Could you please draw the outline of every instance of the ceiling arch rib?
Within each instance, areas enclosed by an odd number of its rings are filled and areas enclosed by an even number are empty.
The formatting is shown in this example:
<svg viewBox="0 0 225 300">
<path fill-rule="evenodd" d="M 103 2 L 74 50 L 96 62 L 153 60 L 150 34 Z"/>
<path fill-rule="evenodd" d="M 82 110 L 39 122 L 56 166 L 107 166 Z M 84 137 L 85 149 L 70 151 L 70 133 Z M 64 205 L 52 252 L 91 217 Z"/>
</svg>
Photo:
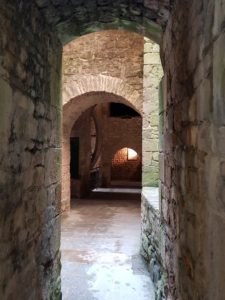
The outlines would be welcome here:
<svg viewBox="0 0 225 300">
<path fill-rule="evenodd" d="M 134 1 L 126 0 L 75 0 L 35 0 L 38 6 L 45 17 L 46 21 L 55 28 L 63 44 L 64 44 L 79 36 L 89 33 L 102 30 L 111 29 L 123 29 L 136 32 L 150 38 L 155 42 L 160 43 L 162 30 L 166 25 L 171 7 L 172 3 L 172 0 L 138 0 Z"/>
<path fill-rule="evenodd" d="M 122 103 L 135 109 L 134 105 L 131 102 L 124 98 L 116 94 L 100 91 L 102 92 L 91 92 L 82 94 L 72 99 L 63 106 L 63 126 L 64 134 L 69 136 L 74 123 L 75 123 L 77 119 L 81 116 L 81 114 L 89 108 L 97 104 L 105 103 L 109 103 L 113 102 L 118 103 Z M 137 112 L 137 107 L 136 110 Z"/>
<path fill-rule="evenodd" d="M 118 102 L 123 103 L 131 107 L 136 111 L 142 115 L 142 98 L 140 94 L 131 86 L 119 78 L 109 76 L 101 75 L 93 76 L 81 76 L 77 80 L 77 76 L 71 76 L 69 81 L 64 84 L 63 89 L 63 110 L 65 110 L 74 109 L 76 114 L 81 113 L 89 107 L 101 102 L 102 103 L 108 99 L 110 99 L 109 103 L 110 102 Z M 83 95 L 86 95 L 84 99 Z"/>
</svg>

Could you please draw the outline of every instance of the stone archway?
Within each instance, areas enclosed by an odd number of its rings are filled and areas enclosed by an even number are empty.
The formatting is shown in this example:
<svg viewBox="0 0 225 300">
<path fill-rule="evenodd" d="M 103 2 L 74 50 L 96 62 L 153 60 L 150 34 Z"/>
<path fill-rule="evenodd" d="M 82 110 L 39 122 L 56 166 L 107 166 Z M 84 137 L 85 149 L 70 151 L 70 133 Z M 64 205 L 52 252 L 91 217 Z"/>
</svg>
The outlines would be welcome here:
<svg viewBox="0 0 225 300">
<path fill-rule="evenodd" d="M 122 30 L 106 30 L 104 31 L 88 34 L 75 40 L 64 47 L 63 58 L 63 105 L 72 98 L 86 92 L 98 91 L 108 91 L 114 93 L 118 93 L 124 98 L 133 100 L 135 97 L 140 102 L 139 106 L 143 116 L 143 126 L 142 130 L 143 142 L 143 185 L 158 184 L 158 179 L 159 175 L 158 168 L 158 99 L 158 91 L 159 79 L 162 74 L 162 70 L 159 52 L 159 46 L 148 39 L 136 33 Z M 75 117 L 76 112 L 72 113 Z M 78 105 L 76 110 L 79 111 Z M 148 178 L 152 178 L 151 182 Z"/>
<path fill-rule="evenodd" d="M 62 194 L 62 211 L 66 211 L 70 210 L 71 196 L 69 165 L 70 157 L 70 144 L 68 143 L 71 129 L 74 122 L 82 113 L 92 105 L 107 102 L 110 93 L 110 98 L 109 102 L 118 102 L 126 104 L 141 113 L 143 121 L 141 127 L 140 134 L 143 138 L 142 151 L 142 165 L 143 177 L 142 185 L 149 185 L 149 178 L 153 178 L 150 183 L 158 184 L 158 149 L 157 145 L 158 141 L 158 91 L 159 81 L 162 75 L 162 70 L 159 52 L 159 46 L 150 40 L 137 34 L 121 30 L 109 30 L 98 33 L 93 33 L 82 37 L 64 47 L 64 63 L 63 68 L 64 72 L 63 83 L 63 112 L 64 116 L 63 125 L 63 171 Z M 108 157 L 107 151 L 104 151 L 103 167 L 101 169 L 102 186 L 109 186 L 111 181 L 111 161 Z M 78 187 L 78 191 L 83 191 L 88 188 L 87 177 L 82 180 L 72 181 L 72 185 L 74 192 Z M 83 166 L 87 165 L 82 157 Z M 129 50 L 125 49 L 125 45 L 129 45 Z M 114 59 L 117 63 L 112 67 Z M 150 177 L 154 171 L 154 178 Z"/>
<path fill-rule="evenodd" d="M 80 89 L 77 84 L 70 84 L 66 86 L 63 92 L 64 97 L 63 116 L 63 145 L 62 172 L 63 176 L 62 181 L 62 189 L 61 208 L 62 212 L 68 211 L 70 208 L 70 202 L 71 198 L 70 191 L 70 177 L 69 173 L 70 159 L 70 145 L 69 141 L 71 130 L 73 125 L 82 113 L 89 108 L 97 104 L 114 102 L 126 104 L 134 109 L 138 112 L 141 113 L 142 99 L 139 94 L 128 85 L 123 82 L 119 79 L 101 75 L 96 78 L 94 77 L 90 77 L 90 82 L 86 77 L 81 83 Z M 89 90 L 92 89 L 92 92 Z"/>
<path fill-rule="evenodd" d="M 169 299 L 192 298 L 211 299 L 223 295 L 224 271 L 224 250 L 217 245 L 224 237 L 224 216 L 221 208 L 224 201 L 224 118 L 225 114 L 224 97 L 224 12 L 223 1 L 171 1 L 167 0 L 129 1 L 94 1 L 53 1 L 47 0 L 25 1 L 10 1 L 2 0 L 0 6 L 0 20 L 2 27 L 0 36 L 1 54 L 0 79 L 1 89 L 1 124 L 0 128 L 2 139 L 0 150 L 1 156 L 1 228 L 4 238 L 2 250 L 2 274 L 1 296 L 8 298 L 60 298 L 59 254 L 59 228 L 60 220 L 58 208 L 60 184 L 60 127 L 61 105 L 60 99 L 61 57 L 61 44 L 84 33 L 109 28 L 123 28 L 138 32 L 147 36 L 163 31 L 162 55 L 166 72 L 165 85 L 165 145 L 167 152 L 163 160 L 165 175 L 162 211 L 165 230 L 163 245 L 166 258 L 165 265 L 169 278 Z M 33 277 L 27 289 L 21 288 L 21 283 Z"/>
<path fill-rule="evenodd" d="M 123 80 L 118 78 L 100 74 L 96 76 L 80 76 L 77 81 L 77 76 L 71 76 L 69 81 L 66 82 L 63 87 L 63 106 L 67 105 L 72 99 L 76 98 L 77 103 L 81 102 L 78 97 L 79 97 L 85 94 L 98 93 L 102 92 L 103 93 L 113 94 L 121 98 L 130 100 L 124 100 L 134 109 L 141 113 L 142 109 L 142 102 L 141 95 L 130 85 Z"/>
<path fill-rule="evenodd" d="M 168 20 L 172 4 L 170 0 L 166 0 L 158 1 L 159 0 L 141 2 L 137 1 L 116 1 L 112 3 L 108 0 L 90 1 L 86 0 L 82 1 L 74 1 L 66 2 L 65 4 L 60 1 L 56 1 L 52 3 L 50 1 L 36 0 L 38 6 L 46 17 L 48 23 L 52 26 L 54 26 L 61 40 L 64 44 L 80 36 L 93 32 L 111 29 L 124 29 L 130 31 L 136 32 L 144 36 L 147 36 L 160 44 L 162 35 L 162 29 L 166 24 Z"/>
<path fill-rule="evenodd" d="M 32 228 L 25 222 L 20 225 L 21 232 L 28 232 L 26 242 L 21 244 L 16 237 L 15 243 L 9 243 L 9 248 L 12 253 L 18 245 L 21 254 L 16 256 L 22 265 L 30 265 L 29 271 L 34 275 L 33 287 L 27 291 L 21 290 L 18 278 L 27 279 L 27 270 L 19 271 L 14 280 L 15 268 L 10 271 L 9 276 L 13 280 L 8 280 L 5 274 L 3 280 L 7 280 L 6 295 L 11 292 L 11 285 L 15 286 L 14 294 L 21 298 L 34 297 L 60 296 L 59 264 L 60 254 L 59 248 L 60 204 L 60 164 L 61 146 L 60 133 L 61 107 L 60 90 L 61 68 L 61 44 L 56 34 L 57 30 L 63 41 L 85 33 L 85 28 L 90 27 L 96 31 L 99 27 L 93 28 L 95 23 L 101 24 L 101 28 L 118 28 L 129 29 L 145 35 L 145 31 L 156 33 L 159 42 L 161 35 L 160 27 L 143 17 L 142 12 L 154 13 L 153 20 L 161 20 L 159 7 L 153 8 L 141 7 L 141 11 L 139 16 L 133 11 L 134 7 L 130 4 L 120 8 L 118 20 L 106 25 L 97 12 L 102 13 L 102 4 L 92 10 L 93 16 L 90 20 L 78 20 L 83 30 L 70 33 L 67 25 L 67 31 L 62 34 L 63 23 L 73 19 L 73 17 L 68 15 L 67 9 L 78 17 L 79 13 L 74 5 L 72 10 L 66 3 L 58 2 L 56 6 L 51 2 L 37 0 L 37 5 L 29 1 L 17 3 L 3 1 L 1 5 L 1 21 L 6 24 L 5 32 L 1 37 L 1 48 L 4 48 L 0 71 L 3 90 L 3 124 L 1 131 L 5 139 L 1 151 L 12 163 L 4 165 L 4 169 L 8 172 L 4 177 L 7 182 L 7 190 L 2 197 L 8 199 L 3 204 L 7 209 L 14 205 L 14 199 L 18 199 L 19 205 L 14 208 L 22 215 L 27 213 L 26 206 L 26 198 L 33 200 L 33 212 L 35 216 Z M 17 233 L 16 224 L 14 227 L 14 216 L 10 214 L 3 218 L 6 225 L 10 223 Z M 13 263 L 13 256 L 7 257 L 3 256 L 6 262 L 3 268 L 7 269 L 7 263 Z M 15 189 L 16 194 L 22 197 L 15 197 L 8 192 Z M 27 242 L 30 246 L 30 256 L 27 256 Z M 41 188 L 37 187 L 37 182 L 36 178 L 40 179 Z M 77 20 L 72 25 L 73 29 L 77 28 Z M 31 180 L 31 191 L 26 187 Z M 22 36 L 26 43 L 19 43 Z M 30 236 L 36 238 L 30 242 Z M 42 17 L 46 12 L 47 18 Z M 136 19 L 130 21 L 130 17 Z M 17 170 L 21 176 L 17 176 Z M 28 119 L 29 125 L 25 124 Z M 11 48 L 12 40 L 14 43 Z M 7 237 L 11 238 L 10 233 Z M 12 151 L 15 147 L 16 151 Z"/>
</svg>

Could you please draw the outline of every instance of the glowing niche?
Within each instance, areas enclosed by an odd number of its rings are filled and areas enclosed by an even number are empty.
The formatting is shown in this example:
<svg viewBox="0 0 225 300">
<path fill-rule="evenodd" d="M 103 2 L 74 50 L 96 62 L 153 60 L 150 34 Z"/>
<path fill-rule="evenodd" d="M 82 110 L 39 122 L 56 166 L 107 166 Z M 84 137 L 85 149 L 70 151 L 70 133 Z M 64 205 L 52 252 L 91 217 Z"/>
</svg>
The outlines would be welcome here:
<svg viewBox="0 0 225 300">
<path fill-rule="evenodd" d="M 138 156 L 137 152 L 132 149 L 128 148 L 127 149 L 127 159 L 130 160 L 137 160 Z"/>
</svg>

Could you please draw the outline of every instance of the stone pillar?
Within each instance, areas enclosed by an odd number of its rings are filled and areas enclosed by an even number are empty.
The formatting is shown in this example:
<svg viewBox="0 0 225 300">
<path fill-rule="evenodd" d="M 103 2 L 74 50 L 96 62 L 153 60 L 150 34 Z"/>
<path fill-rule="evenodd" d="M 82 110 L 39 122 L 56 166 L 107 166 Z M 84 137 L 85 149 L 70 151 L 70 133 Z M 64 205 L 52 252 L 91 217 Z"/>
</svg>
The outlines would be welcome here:
<svg viewBox="0 0 225 300">
<path fill-rule="evenodd" d="M 157 95 L 153 101 L 155 105 L 155 110 L 150 110 L 150 116 L 155 114 L 158 121 L 157 128 L 157 132 L 154 126 L 154 119 L 152 124 L 150 119 L 150 124 L 156 131 L 158 138 L 158 152 L 156 153 L 159 157 L 159 164 L 155 170 L 155 172 L 159 171 L 159 178 L 158 182 L 159 186 L 159 194 L 157 193 L 157 189 L 152 188 L 151 195 L 143 188 L 142 195 L 142 205 L 141 209 L 142 213 L 142 242 L 141 253 L 144 258 L 147 261 L 151 277 L 155 286 L 156 296 L 157 299 L 166 299 L 167 283 L 167 278 L 165 260 L 165 243 L 166 239 L 165 224 L 162 217 L 165 213 L 168 206 L 165 201 L 164 188 L 164 138 L 163 134 L 164 130 L 164 90 L 166 87 L 164 78 L 159 83 L 159 89 Z M 150 139 L 151 142 L 151 133 L 149 133 Z"/>
<path fill-rule="evenodd" d="M 143 169 L 142 182 L 143 186 L 158 186 L 159 174 L 159 136 L 158 132 L 159 122 L 159 102 L 158 98 L 159 86 L 163 73 L 160 59 L 159 50 L 159 46 L 148 39 L 146 37 L 144 40 L 144 73 L 143 84 L 144 88 L 143 115 L 143 127 L 142 132 L 143 140 L 142 144 L 143 154 Z"/>
</svg>

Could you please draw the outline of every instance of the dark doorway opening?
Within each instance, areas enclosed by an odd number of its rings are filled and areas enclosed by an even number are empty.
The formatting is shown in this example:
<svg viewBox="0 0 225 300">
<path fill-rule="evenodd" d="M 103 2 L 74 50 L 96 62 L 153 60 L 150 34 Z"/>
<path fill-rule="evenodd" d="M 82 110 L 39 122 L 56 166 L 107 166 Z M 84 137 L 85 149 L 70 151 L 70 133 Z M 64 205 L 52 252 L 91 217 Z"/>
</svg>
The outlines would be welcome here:
<svg viewBox="0 0 225 300">
<path fill-rule="evenodd" d="M 70 140 L 70 152 L 71 156 L 70 165 L 70 169 L 71 179 L 79 179 L 79 138 L 77 137 L 72 137 Z"/>
</svg>

